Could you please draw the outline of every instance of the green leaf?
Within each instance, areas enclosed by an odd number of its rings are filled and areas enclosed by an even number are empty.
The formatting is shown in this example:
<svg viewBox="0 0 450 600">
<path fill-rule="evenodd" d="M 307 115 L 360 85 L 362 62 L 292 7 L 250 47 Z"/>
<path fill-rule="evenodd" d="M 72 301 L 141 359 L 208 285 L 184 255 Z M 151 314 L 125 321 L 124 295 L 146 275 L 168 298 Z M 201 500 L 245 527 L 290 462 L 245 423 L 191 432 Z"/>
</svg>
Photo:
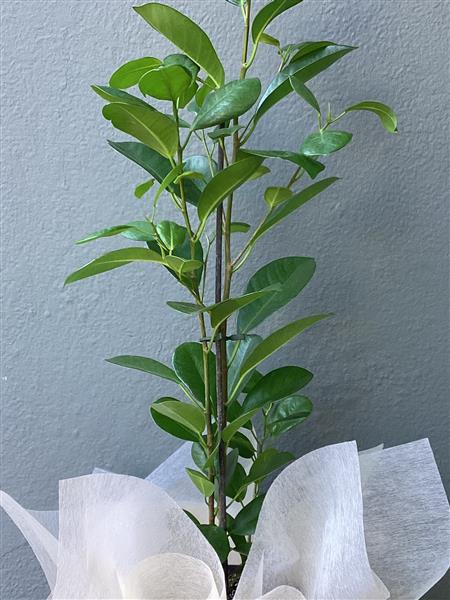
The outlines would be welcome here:
<svg viewBox="0 0 450 600">
<path fill-rule="evenodd" d="M 254 240 L 256 240 L 264 234 L 265 232 L 284 219 L 311 199 L 326 189 L 338 179 L 337 177 L 333 177 L 324 179 L 313 184 L 295 194 L 288 200 L 274 209 L 266 218 L 254 234 Z"/>
<path fill-rule="evenodd" d="M 225 0 L 228 2 L 236 6 L 242 6 L 246 4 L 247 0 Z"/>
<path fill-rule="evenodd" d="M 195 184 L 201 193 L 204 189 L 208 181 L 210 181 L 212 177 L 211 168 L 209 161 L 207 157 L 203 155 L 194 155 L 186 158 L 183 164 L 183 169 L 186 171 L 191 171 L 199 173 L 204 177 L 196 181 Z M 213 172 L 216 173 L 217 169 L 214 160 L 212 164 Z M 189 182 L 185 182 L 185 186 Z"/>
<path fill-rule="evenodd" d="M 231 531 L 233 533 L 246 536 L 247 535 L 253 535 L 255 532 L 257 523 L 264 499 L 264 495 L 260 495 L 255 498 L 240 511 L 235 518 Z"/>
<path fill-rule="evenodd" d="M 190 431 L 199 435 L 203 432 L 205 425 L 204 413 L 195 405 L 177 401 L 178 400 L 166 400 L 166 401 L 152 404 L 152 409 L 156 412 L 171 419 Z"/>
<path fill-rule="evenodd" d="M 259 455 L 253 464 L 249 472 L 248 477 L 249 482 L 255 482 L 260 481 L 273 472 L 279 469 L 295 459 L 295 456 L 289 452 L 280 452 L 273 448 L 269 448 Z"/>
<path fill-rule="evenodd" d="M 129 223 L 130 227 L 121 233 L 122 236 L 134 241 L 139 241 L 152 242 L 154 239 L 154 229 L 152 224 L 147 221 L 133 221 Z"/>
<path fill-rule="evenodd" d="M 117 103 L 106 105 L 103 109 L 103 114 L 107 120 L 111 120 L 114 127 L 134 137 L 167 158 L 171 158 L 176 152 L 178 139 L 177 128 L 173 121 L 158 111 L 136 106 Z"/>
<path fill-rule="evenodd" d="M 247 374 L 262 362 L 279 349 L 312 325 L 327 317 L 331 314 L 323 314 L 308 317 L 297 320 L 279 329 L 270 335 L 257 346 L 243 364 L 240 377 L 241 382 Z"/>
<path fill-rule="evenodd" d="M 256 124 L 267 111 L 291 92 L 292 88 L 290 78 L 296 74 L 297 81 L 305 83 L 329 67 L 355 48 L 348 46 L 340 46 L 332 42 L 324 41 L 322 42 L 307 42 L 287 66 L 282 69 L 269 86 L 260 100 L 254 119 Z"/>
<path fill-rule="evenodd" d="M 210 40 L 204 31 L 188 17 L 171 7 L 158 3 L 152 2 L 133 9 L 152 27 L 179 48 L 208 74 L 212 79 L 217 87 L 223 86 L 224 78 L 224 69 Z"/>
<path fill-rule="evenodd" d="M 171 252 L 178 246 L 182 245 L 186 238 L 187 232 L 186 228 L 172 221 L 161 221 L 156 227 L 159 237 L 163 243 L 166 248 Z"/>
<path fill-rule="evenodd" d="M 169 367 L 158 361 L 157 360 L 141 356 L 127 355 L 120 355 L 105 360 L 107 362 L 124 367 L 133 369 L 145 372 L 173 382 L 179 385 L 181 382 L 174 371 Z"/>
<path fill-rule="evenodd" d="M 247 223 L 243 222 L 232 222 L 230 226 L 230 233 L 247 233 L 251 226 Z"/>
<path fill-rule="evenodd" d="M 226 457 L 226 488 L 232 480 L 238 463 L 239 456 L 239 452 L 236 448 L 231 450 Z"/>
<path fill-rule="evenodd" d="M 183 67 L 176 65 L 164 65 L 146 73 L 139 81 L 139 89 L 145 95 L 153 97 L 161 100 L 176 101 L 191 84 L 191 75 Z"/>
<path fill-rule="evenodd" d="M 186 314 L 196 314 L 205 310 L 205 309 L 197 304 L 188 302 L 180 301 L 168 301 L 167 304 L 168 306 L 177 311 Z"/>
<path fill-rule="evenodd" d="M 252 107 L 259 97 L 261 90 L 261 84 L 258 78 L 231 81 L 224 86 L 208 94 L 195 119 L 192 125 L 193 130 L 202 129 L 223 123 L 246 112 Z"/>
<path fill-rule="evenodd" d="M 301 152 L 308 156 L 320 156 L 327 155 L 339 150 L 348 144 L 352 138 L 352 134 L 347 132 L 335 130 L 324 130 L 326 131 L 314 133 L 308 136 L 301 146 Z"/>
<path fill-rule="evenodd" d="M 321 113 L 320 106 L 317 100 L 312 92 L 303 82 L 301 77 L 296 74 L 290 77 L 290 82 L 293 90 L 315 110 L 320 114 Z"/>
<path fill-rule="evenodd" d="M 232 438 L 229 443 L 230 448 L 235 448 L 239 450 L 239 455 L 245 458 L 252 458 L 256 451 L 251 442 L 244 434 L 238 431 Z"/>
<path fill-rule="evenodd" d="M 240 502 L 245 498 L 246 493 L 246 489 L 248 485 L 247 480 L 247 476 L 245 470 L 239 462 L 236 466 L 233 476 L 226 486 L 225 493 L 227 497 L 235 499 Z"/>
<path fill-rule="evenodd" d="M 137 84 L 142 76 L 149 71 L 161 65 L 161 61 L 159 59 L 151 57 L 144 57 L 127 62 L 116 70 L 111 77 L 109 82 L 111 87 L 121 89 L 125 89 L 133 86 Z"/>
<path fill-rule="evenodd" d="M 197 288 L 201 281 L 203 261 L 203 250 L 201 242 L 198 239 L 194 246 L 195 263 L 191 263 L 191 244 L 189 238 L 187 237 L 184 243 L 175 249 L 171 257 L 166 256 L 166 263 L 169 258 L 172 263 L 172 267 L 176 268 L 176 257 L 183 259 L 185 267 L 194 264 L 195 268 L 194 271 L 191 271 L 185 275 L 182 272 L 174 276 L 184 285 L 191 289 Z M 183 264 L 180 264 L 181 267 L 183 271 Z"/>
<path fill-rule="evenodd" d="M 274 293 L 279 288 L 273 287 L 271 288 L 250 293 L 243 296 L 228 299 L 206 308 L 210 315 L 212 328 L 215 329 L 232 314 L 239 309 L 252 303 L 264 296 Z"/>
<path fill-rule="evenodd" d="M 221 528 L 215 525 L 209 524 L 202 524 L 198 527 L 213 548 L 216 552 L 220 560 L 223 564 L 227 559 L 228 555 L 230 551 L 230 547 L 228 537 L 225 531 Z"/>
<path fill-rule="evenodd" d="M 140 166 L 154 177 L 160 184 L 172 170 L 172 166 L 169 160 L 154 150 L 141 143 L 135 142 L 116 142 L 108 141 L 109 145 L 121 154 Z M 187 201 L 196 206 L 202 190 L 205 184 L 199 180 L 194 181 L 187 180 L 183 182 Z M 168 186 L 168 189 L 180 197 L 180 190 L 178 185 L 173 183 Z M 202 159 L 206 157 L 190 157 L 185 162 L 183 167 L 187 170 L 196 170 L 202 172 L 199 168 L 194 169 L 186 167 L 192 159 Z M 211 175 L 208 164 L 208 174 Z"/>
<path fill-rule="evenodd" d="M 273 46 L 279 48 L 280 48 L 280 41 L 272 36 L 266 33 L 262 33 L 260 36 L 260 40 L 259 38 L 260 43 L 264 43 L 264 44 Z"/>
<path fill-rule="evenodd" d="M 186 55 L 178 53 L 173 54 L 169 55 L 163 60 L 164 65 L 175 65 L 180 66 L 190 73 L 192 80 L 195 80 L 199 72 L 199 66 Z"/>
<path fill-rule="evenodd" d="M 131 239 L 137 239 L 133 236 L 141 235 L 146 237 L 144 241 L 150 241 L 154 238 L 151 232 L 150 225 L 146 222 L 132 222 L 127 224 L 114 226 L 94 232 L 77 241 L 76 244 L 82 244 L 101 238 L 114 236 L 120 234 L 126 234 Z"/>
<path fill-rule="evenodd" d="M 166 432 L 180 439 L 194 442 L 198 441 L 199 435 L 195 433 L 189 428 L 185 427 L 173 419 L 159 412 L 155 409 L 159 404 L 163 404 L 168 401 L 183 404 L 180 401 L 170 397 L 164 397 L 155 401 L 150 407 L 150 413 L 152 418 L 156 425 Z"/>
<path fill-rule="evenodd" d="M 276 150 L 259 150 L 249 149 L 245 148 L 242 153 L 270 158 L 275 158 L 289 161 L 303 168 L 308 173 L 310 177 L 314 179 L 325 167 L 322 163 L 310 157 L 300 153 L 295 153 L 290 151 Z"/>
<path fill-rule="evenodd" d="M 245 126 L 239 125 L 235 125 L 228 127 L 219 127 L 213 131 L 207 134 L 213 141 L 226 137 L 231 136 Z"/>
<path fill-rule="evenodd" d="M 230 398 L 234 398 L 238 396 L 240 392 L 240 389 L 234 389 L 239 379 L 239 375 L 243 362 L 249 354 L 263 339 L 257 335 L 246 335 L 243 340 L 227 343 L 228 357 L 228 385 L 230 392 Z M 245 382 L 242 383 L 241 390 L 245 383 Z"/>
<path fill-rule="evenodd" d="M 292 196 L 293 192 L 289 188 L 283 187 L 270 187 L 265 190 L 264 196 L 265 200 L 269 207 L 274 207 L 283 202 Z"/>
<path fill-rule="evenodd" d="M 202 473 L 186 467 L 186 471 L 189 476 L 191 480 L 200 492 L 206 497 L 211 496 L 214 492 L 214 484 L 204 475 Z"/>
<path fill-rule="evenodd" d="M 239 332 L 246 333 L 253 329 L 271 315 L 296 297 L 312 278 L 316 267 L 314 259 L 307 257 L 283 257 L 269 263 L 258 270 L 250 279 L 246 287 L 246 294 L 278 284 L 279 289 L 270 296 L 265 296 L 250 306 L 240 310 L 237 325 Z"/>
<path fill-rule="evenodd" d="M 200 269 L 203 267 L 203 263 L 201 261 L 189 259 L 184 259 L 177 256 L 172 255 L 168 255 L 164 258 L 164 262 L 166 266 L 177 274 L 178 278 L 180 278 L 184 275 Z"/>
<path fill-rule="evenodd" d="M 241 160 L 218 172 L 206 185 L 200 197 L 198 204 L 198 213 L 200 224 L 198 235 L 202 232 L 209 216 L 227 197 L 250 178 L 250 177 L 261 164 L 263 159 L 259 157 L 251 157 Z"/>
<path fill-rule="evenodd" d="M 381 121 L 386 130 L 391 133 L 395 133 L 398 131 L 397 126 L 397 117 L 394 111 L 388 106 L 380 102 L 374 101 L 366 101 L 352 105 L 345 109 L 345 112 L 358 111 L 362 110 L 369 111 L 377 115 Z"/>
<path fill-rule="evenodd" d="M 191 456 L 195 464 L 201 471 L 205 471 L 205 464 L 207 459 L 207 455 L 205 450 L 203 446 L 198 442 L 193 442 L 191 449 Z"/>
<path fill-rule="evenodd" d="M 151 180 L 146 181 L 139 185 L 135 188 L 134 195 L 139 199 L 143 197 L 153 186 L 155 181 L 154 179 L 149 179 Z"/>
<path fill-rule="evenodd" d="M 253 21 L 251 31 L 253 42 L 258 43 L 259 39 L 266 28 L 274 19 L 287 10 L 303 1 L 301 0 L 272 0 L 257 13 Z"/>
<path fill-rule="evenodd" d="M 251 372 L 249 377 L 247 383 L 245 383 L 242 389 L 243 393 L 249 393 L 258 382 L 263 376 L 259 371 L 255 369 L 255 370 Z"/>
<path fill-rule="evenodd" d="M 247 395 L 243 403 L 243 411 L 248 411 L 257 408 L 261 408 L 269 404 L 290 396 L 309 383 L 313 377 L 312 373 L 303 368 L 295 366 L 285 366 L 274 370 L 266 374 Z"/>
<path fill-rule="evenodd" d="M 259 409 L 254 409 L 243 414 L 239 417 L 227 425 L 222 432 L 222 438 L 224 442 L 228 443 L 233 437 L 237 431 L 249 421 L 250 421 Z"/>
<path fill-rule="evenodd" d="M 146 102 L 141 99 L 119 89 L 107 86 L 102 86 L 92 85 L 91 88 L 101 97 L 109 103 L 113 103 L 117 102 L 122 103 L 140 106 L 147 108 L 152 108 Z"/>
<path fill-rule="evenodd" d="M 294 395 L 294 396 L 286 398 L 275 404 L 268 415 L 267 422 L 268 431 L 271 436 L 276 436 L 291 429 L 306 419 L 311 414 L 313 406 L 310 400 L 305 396 L 300 396 Z"/>
<path fill-rule="evenodd" d="M 267 174 L 272 170 L 265 165 L 261 165 L 261 166 L 257 168 L 251 176 L 250 175 L 249 181 L 257 179 Z"/>
<path fill-rule="evenodd" d="M 204 375 L 203 360 L 203 348 L 201 343 L 195 342 L 185 342 L 176 348 L 172 360 L 174 369 L 177 376 L 186 386 L 190 391 L 196 400 L 205 405 Z M 215 364 L 215 355 L 210 351 L 208 355 L 210 390 L 210 395 L 215 405 L 215 377 L 216 373 Z"/>
<path fill-rule="evenodd" d="M 123 266 L 132 262 L 150 262 L 164 264 L 164 259 L 155 252 L 145 248 L 140 248 L 132 247 L 116 250 L 108 253 L 90 262 L 67 277 L 65 281 L 65 285 L 89 277 L 106 272 L 113 269 Z"/>
</svg>

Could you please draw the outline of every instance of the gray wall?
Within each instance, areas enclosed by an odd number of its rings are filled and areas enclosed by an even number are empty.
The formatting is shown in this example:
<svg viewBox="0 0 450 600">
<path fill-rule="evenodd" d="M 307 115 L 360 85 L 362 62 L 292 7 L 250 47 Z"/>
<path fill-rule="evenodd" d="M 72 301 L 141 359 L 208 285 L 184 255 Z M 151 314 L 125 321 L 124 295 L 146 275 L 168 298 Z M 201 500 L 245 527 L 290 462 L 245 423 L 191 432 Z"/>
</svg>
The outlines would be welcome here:
<svg viewBox="0 0 450 600">
<path fill-rule="evenodd" d="M 171 49 L 131 10 L 132 0 L 5 1 L 2 5 L 3 25 L 2 147 L 3 151 L 3 348 L 2 487 L 25 505 L 37 509 L 57 507 L 57 480 L 89 472 L 94 465 L 144 477 L 178 445 L 154 427 L 148 417 L 148 402 L 169 390 L 163 382 L 104 363 L 103 358 L 120 353 L 140 353 L 169 361 L 173 347 L 186 338 L 197 339 L 190 320 L 165 309 L 165 300 L 181 298 L 173 282 L 161 269 L 133 266 L 63 289 L 65 275 L 92 257 L 118 245 L 117 239 L 78 248 L 72 242 L 87 231 L 141 217 L 141 208 L 132 195 L 133 186 L 145 179 L 143 172 L 109 149 L 104 138 L 114 135 L 100 117 L 100 101 L 89 91 L 89 83 L 103 83 L 116 65 L 141 55 L 163 55 Z M 278 315 L 273 326 L 316 311 L 334 311 L 335 318 L 312 329 L 270 362 L 300 363 L 316 373 L 309 391 L 317 406 L 313 417 L 285 442 L 299 454 L 325 444 L 356 438 L 361 449 L 381 443 L 393 445 L 429 436 L 443 477 L 449 479 L 448 267 L 448 51 L 447 40 L 449 4 L 438 0 L 310 0 L 271 28 L 284 42 L 328 38 L 361 47 L 311 85 L 321 101 L 330 100 L 336 111 L 352 101 L 380 98 L 398 110 L 400 136 L 387 135 L 372 115 L 355 115 L 348 127 L 355 132 L 353 145 L 329 160 L 329 171 L 343 180 L 305 208 L 285 227 L 273 231 L 259 249 L 245 276 L 270 259 L 296 253 L 317 258 L 317 275 L 299 301 Z M 44 579 L 23 539 L 2 514 L 2 600 L 46 598 Z M 200 21 L 216 43 L 231 78 L 236 74 L 239 11 L 225 1 L 179 0 L 171 3 Z M 293 95 L 259 129 L 254 143 L 262 147 L 294 148 L 314 124 L 313 116 Z M 260 180 L 238 202 L 242 218 L 256 218 L 262 209 Z M 266 48 L 254 70 L 262 76 L 275 66 L 274 51 Z M 430 598 L 450 597 L 442 585 Z M 288 172 L 278 163 L 277 180 L 284 181 Z"/>
</svg>

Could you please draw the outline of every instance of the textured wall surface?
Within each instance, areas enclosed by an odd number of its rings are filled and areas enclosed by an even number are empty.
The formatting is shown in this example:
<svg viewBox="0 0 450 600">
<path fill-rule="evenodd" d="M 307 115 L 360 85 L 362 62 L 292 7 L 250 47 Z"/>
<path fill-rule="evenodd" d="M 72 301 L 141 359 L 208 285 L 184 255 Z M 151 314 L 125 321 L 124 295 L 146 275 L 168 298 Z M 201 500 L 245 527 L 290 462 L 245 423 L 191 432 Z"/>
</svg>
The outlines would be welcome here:
<svg viewBox="0 0 450 600">
<path fill-rule="evenodd" d="M 3 224 L 2 487 L 25 505 L 37 509 L 57 507 L 57 480 L 88 473 L 94 465 L 144 477 L 178 445 L 153 426 L 148 417 L 149 400 L 169 392 L 164 382 L 106 364 L 103 358 L 120 353 L 144 354 L 169 361 L 173 347 L 186 338 L 197 339 L 190 320 L 165 308 L 165 300 L 181 298 L 172 280 L 161 269 L 130 266 L 64 289 L 62 284 L 66 274 L 96 255 L 119 245 L 120 239 L 75 248 L 73 241 L 87 232 L 141 217 L 141 208 L 132 195 L 133 186 L 145 179 L 145 174 L 106 146 L 105 137 L 119 138 L 100 117 L 101 101 L 90 92 L 89 83 L 104 83 L 117 64 L 142 55 L 165 55 L 171 48 L 131 10 L 132 0 L 2 1 L 2 198 Z M 335 110 L 362 99 L 381 99 L 398 109 L 400 136 L 387 135 L 373 115 L 355 115 L 347 127 L 355 133 L 352 145 L 328 161 L 330 172 L 343 180 L 301 210 L 284 228 L 273 229 L 242 276 L 246 278 L 269 259 L 295 254 L 316 257 L 317 275 L 299 299 L 277 315 L 272 327 L 313 312 L 334 311 L 335 318 L 317 326 L 279 353 L 268 367 L 282 361 L 308 367 L 316 376 L 308 391 L 316 406 L 314 416 L 284 443 L 299 454 L 325 444 L 356 438 L 361 449 L 381 443 L 393 445 L 428 436 L 444 478 L 449 482 L 448 213 L 448 2 L 436 0 L 311 0 L 275 23 L 271 31 L 285 42 L 325 38 L 361 47 L 311 84 L 322 103 L 330 100 Z M 23 538 L 2 514 L 2 599 L 44 599 L 47 592 L 42 574 Z M 179 0 L 171 3 L 200 21 L 216 43 L 230 77 L 235 77 L 239 43 L 239 10 L 222 0 Z M 293 95 L 259 126 L 254 145 L 291 149 L 315 126 L 314 115 Z M 239 199 L 241 217 L 255 219 L 262 209 L 263 182 L 257 181 Z M 269 46 L 263 50 L 254 70 L 266 82 L 266 73 L 276 68 L 275 52 Z M 450 589 L 443 582 L 428 598 L 450 598 Z M 285 165 L 274 165 L 280 183 L 289 175 Z"/>
</svg>

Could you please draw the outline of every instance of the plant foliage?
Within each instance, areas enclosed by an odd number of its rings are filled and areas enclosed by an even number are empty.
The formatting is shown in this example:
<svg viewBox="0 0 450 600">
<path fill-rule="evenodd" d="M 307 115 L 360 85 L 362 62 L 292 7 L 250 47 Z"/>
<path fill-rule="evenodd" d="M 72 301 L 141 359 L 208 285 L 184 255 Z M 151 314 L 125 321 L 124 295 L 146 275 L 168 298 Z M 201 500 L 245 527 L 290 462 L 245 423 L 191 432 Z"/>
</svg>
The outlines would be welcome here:
<svg viewBox="0 0 450 600">
<path fill-rule="evenodd" d="M 374 113 L 388 132 L 397 132 L 397 115 L 382 102 L 367 100 L 355 102 L 335 115 L 328 106 L 327 110 L 306 84 L 353 51 L 353 47 L 329 41 L 290 41 L 284 46 L 267 31 L 275 20 L 289 10 L 300 9 L 302 0 L 269 0 L 253 17 L 251 0 L 227 0 L 230 10 L 241 11 L 243 19 L 243 53 L 237 78 L 226 79 L 223 65 L 209 37 L 200 26 L 174 8 L 154 1 L 134 9 L 143 21 L 173 44 L 177 51 L 165 57 L 134 57 L 114 70 L 107 85 L 93 85 L 94 92 L 104 101 L 103 115 L 120 135 L 118 141 L 108 141 L 112 148 L 143 170 L 133 192 L 147 215 L 139 221 L 104 228 L 81 238 L 79 244 L 106 238 L 127 238 L 127 245 L 99 256 L 67 277 L 68 284 L 134 263 L 144 263 L 140 270 L 162 268 L 179 282 L 180 297 L 166 304 L 198 324 L 198 332 L 174 350 L 171 367 L 148 357 L 125 355 L 109 358 L 109 362 L 170 381 L 178 390 L 178 397 L 155 398 L 149 410 L 154 422 L 168 434 L 192 443 L 192 457 L 197 469 L 187 468 L 187 475 L 208 504 L 209 522 L 198 525 L 225 563 L 232 548 L 245 560 L 262 504 L 264 480 L 292 460 L 293 455 L 275 449 L 275 438 L 303 422 L 312 413 L 311 399 L 299 393 L 314 376 L 307 368 L 289 365 L 263 373 L 265 360 L 328 314 L 301 317 L 271 329 L 270 318 L 298 296 L 314 275 L 315 260 L 302 256 L 275 257 L 252 274 L 241 292 L 233 289 L 233 275 L 244 266 L 262 236 L 278 224 L 288 224 L 302 206 L 335 184 L 336 176 L 321 177 L 328 156 L 347 147 L 353 136 L 335 125 L 355 110 Z M 255 128 L 274 129 L 281 101 L 293 91 L 300 111 L 315 112 L 317 126 L 295 135 L 291 148 L 257 149 L 250 141 Z M 253 201 L 260 202 L 264 214 L 260 223 L 233 222 L 233 210 L 248 182 L 269 173 L 268 164 L 290 170 L 288 180 L 270 182 Z M 257 76 L 247 77 L 261 44 L 269 45 L 279 58 L 279 68 L 264 91 Z M 160 203 L 173 205 L 173 220 L 159 220 Z M 263 322 L 270 332 L 263 339 L 257 332 Z M 215 252 L 215 268 L 207 268 Z M 261 119 L 270 112 L 273 121 Z"/>
</svg>

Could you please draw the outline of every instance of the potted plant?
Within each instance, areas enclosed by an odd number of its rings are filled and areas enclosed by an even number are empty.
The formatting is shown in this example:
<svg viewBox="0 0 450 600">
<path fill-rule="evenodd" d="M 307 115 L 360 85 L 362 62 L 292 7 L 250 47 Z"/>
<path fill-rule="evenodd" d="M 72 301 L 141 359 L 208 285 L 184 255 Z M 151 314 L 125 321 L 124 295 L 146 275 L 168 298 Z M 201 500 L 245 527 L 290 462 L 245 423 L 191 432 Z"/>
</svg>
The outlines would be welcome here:
<svg viewBox="0 0 450 600">
<path fill-rule="evenodd" d="M 269 34 L 271 22 L 286 11 L 299 9 L 302 0 L 271 0 L 253 15 L 251 0 L 227 0 L 242 13 L 242 53 L 235 72 L 227 77 L 215 47 L 200 25 L 170 6 L 153 2 L 133 9 L 150 27 L 173 43 L 177 51 L 165 57 L 133 57 L 114 71 L 107 85 L 92 85 L 93 90 L 106 102 L 102 112 L 113 128 L 129 136 L 125 141 L 108 141 L 114 150 L 141 167 L 147 176 L 133 193 L 149 205 L 145 219 L 109 227 L 83 237 L 78 244 L 118 235 L 127 239 L 125 247 L 103 254 L 68 276 L 67 284 L 136 262 L 154 263 L 143 268 L 162 268 L 180 284 L 180 298 L 167 300 L 168 307 L 192 320 L 192 336 L 174 350 L 171 368 L 152 357 L 122 355 L 107 359 L 112 363 L 166 379 L 179 385 L 179 396 L 155 399 L 150 408 L 154 423 L 173 436 L 191 443 L 195 469 L 188 468 L 186 475 L 204 498 L 208 508 L 206 524 L 191 515 L 221 558 L 230 589 L 236 573 L 227 564 L 231 550 L 239 555 L 241 564 L 245 564 L 263 500 L 265 478 L 291 462 L 295 456 L 274 446 L 280 435 L 303 422 L 312 411 L 312 401 L 301 391 L 314 376 L 308 369 L 294 365 L 281 366 L 265 374 L 259 369 L 266 359 L 302 332 L 330 315 L 304 316 L 272 332 L 264 339 L 258 335 L 258 326 L 300 293 L 315 273 L 315 259 L 298 255 L 278 258 L 256 270 L 242 291 L 233 289 L 233 279 L 272 228 L 285 226 L 300 207 L 335 184 L 338 178 L 324 175 L 324 158 L 349 144 L 353 135 L 347 131 L 350 112 L 371 111 L 390 134 L 398 131 L 395 113 L 380 101 L 353 99 L 336 113 L 329 105 L 325 110 L 309 87 L 309 82 L 356 48 L 329 41 L 278 40 Z M 311 107 L 317 116 L 309 132 L 302 132 L 282 148 L 255 148 L 252 137 L 254 130 L 275 127 L 280 101 L 291 93 L 297 95 L 299 111 Z M 265 213 L 259 224 L 234 221 L 233 209 L 243 185 L 260 177 L 261 196 L 254 201 L 265 203 Z M 265 91 L 252 68 L 260 46 L 271 45 L 280 63 Z M 289 180 L 283 182 L 271 171 L 281 160 L 291 165 Z M 158 209 L 161 203 L 172 203 L 174 220 L 159 220 Z"/>
</svg>

